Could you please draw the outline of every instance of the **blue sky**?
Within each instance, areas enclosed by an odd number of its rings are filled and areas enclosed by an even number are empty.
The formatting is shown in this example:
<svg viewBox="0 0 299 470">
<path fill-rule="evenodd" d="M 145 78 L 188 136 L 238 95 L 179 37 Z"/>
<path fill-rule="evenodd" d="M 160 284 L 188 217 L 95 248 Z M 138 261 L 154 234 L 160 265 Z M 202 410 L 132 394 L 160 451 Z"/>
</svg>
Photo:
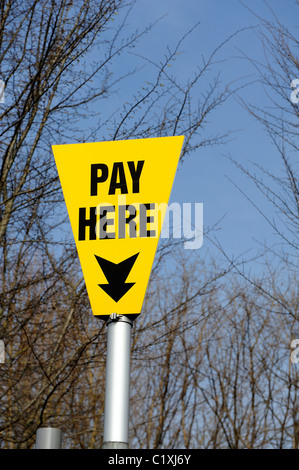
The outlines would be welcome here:
<svg viewBox="0 0 299 470">
<path fill-rule="evenodd" d="M 237 184 L 263 210 L 269 214 L 270 208 L 247 179 L 234 166 L 226 157 L 229 155 L 245 166 L 252 168 L 251 162 L 262 164 L 267 170 L 279 172 L 280 164 L 278 156 L 261 126 L 232 98 L 221 107 L 216 109 L 210 118 L 208 133 L 221 133 L 231 130 L 238 130 L 233 136 L 233 140 L 222 146 L 206 147 L 195 152 L 179 166 L 172 191 L 171 201 L 184 202 L 202 202 L 204 206 L 204 229 L 212 226 L 221 219 L 218 226 L 219 230 L 210 234 L 212 238 L 216 238 L 229 255 L 236 256 L 249 250 L 252 255 L 258 247 L 257 242 L 274 244 L 273 232 L 263 218 L 244 196 L 237 190 L 233 183 Z M 206 57 L 223 41 L 238 30 L 248 28 L 239 34 L 223 47 L 217 56 L 219 62 L 214 68 L 215 73 L 220 72 L 223 84 L 239 78 L 240 84 L 256 80 L 257 74 L 253 67 L 243 54 L 264 62 L 263 50 L 254 29 L 260 21 L 244 6 L 247 5 L 258 14 L 268 19 L 272 16 L 266 3 L 261 0 L 253 0 L 242 3 L 237 0 L 149 0 L 138 0 L 129 21 L 132 26 L 140 29 L 157 18 L 161 19 L 150 34 L 141 40 L 139 48 L 145 56 L 157 60 L 159 53 L 163 59 L 163 48 L 174 46 L 179 38 L 199 20 L 201 25 L 190 35 L 184 45 L 184 53 L 180 58 L 176 72 L 183 79 L 190 77 L 200 62 L 202 55 Z M 298 11 L 295 1 L 285 1 L 275 0 L 269 3 L 281 21 L 295 31 Z M 265 91 L 258 85 L 254 83 L 239 92 L 242 97 L 259 104 L 268 104 Z M 204 237 L 204 247 L 212 247 L 208 239 Z M 134 59 L 138 64 L 138 59 L 131 55 L 130 65 L 134 65 Z"/>
<path fill-rule="evenodd" d="M 159 63 L 164 57 L 167 47 L 174 48 L 180 38 L 198 22 L 199 26 L 188 36 L 181 48 L 183 52 L 178 58 L 173 67 L 174 74 L 183 82 L 191 78 L 200 65 L 203 57 L 207 59 L 213 50 L 235 33 L 240 31 L 218 51 L 213 69 L 206 80 L 200 82 L 194 92 L 194 102 L 209 86 L 209 80 L 219 73 L 223 87 L 233 81 L 235 86 L 249 84 L 237 93 L 248 103 L 269 106 L 267 91 L 256 82 L 258 76 L 254 67 L 246 57 L 265 63 L 263 48 L 257 36 L 258 17 L 251 12 L 270 20 L 273 16 L 266 2 L 262 0 L 209 0 L 137 0 L 127 20 L 127 34 L 136 30 L 141 31 L 156 20 L 160 19 L 150 32 L 141 38 L 136 48 L 116 58 L 112 70 L 116 78 L 137 67 L 140 71 L 117 84 L 116 93 L 100 103 L 101 118 L 104 122 L 123 102 L 132 100 L 133 95 L 150 78 L 151 68 L 138 54 Z M 210 114 L 205 137 L 233 130 L 230 141 L 223 145 L 202 148 L 190 155 L 179 165 L 174 183 L 170 202 L 189 203 L 203 203 L 204 219 L 204 243 L 198 254 L 203 257 L 206 247 L 216 255 L 220 253 L 212 242 L 217 241 L 230 257 L 238 257 L 245 253 L 248 258 L 262 250 L 261 244 L 272 246 L 277 242 L 271 228 L 246 197 L 252 198 L 255 204 L 271 218 L 273 209 L 258 192 L 254 186 L 230 161 L 229 156 L 245 167 L 253 169 L 254 163 L 262 165 L 265 169 L 279 174 L 281 164 L 277 153 L 261 125 L 254 120 L 235 98 L 231 98 Z M 298 7 L 295 0 L 271 0 L 271 7 L 281 22 L 297 32 Z M 109 135 L 101 130 L 91 141 L 109 140 Z M 103 60 L 103 49 L 92 51 L 94 61 Z M 122 19 L 121 12 L 112 24 L 111 35 Z M 250 268 L 259 269 L 259 265 L 256 261 Z M 87 128 L 91 121 L 85 120 L 82 125 Z M 247 195 L 242 196 L 236 185 Z M 216 224 L 216 230 L 208 232 Z"/>
</svg>

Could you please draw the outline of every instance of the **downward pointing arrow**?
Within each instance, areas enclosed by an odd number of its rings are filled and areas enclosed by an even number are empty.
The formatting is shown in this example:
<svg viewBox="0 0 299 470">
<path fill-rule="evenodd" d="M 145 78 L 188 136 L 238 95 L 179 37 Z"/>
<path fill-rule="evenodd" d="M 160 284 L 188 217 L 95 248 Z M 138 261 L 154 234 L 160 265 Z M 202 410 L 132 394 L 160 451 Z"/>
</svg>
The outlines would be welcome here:
<svg viewBox="0 0 299 470">
<path fill-rule="evenodd" d="M 110 261 L 96 255 L 95 256 L 109 284 L 99 284 L 100 287 L 117 303 L 129 290 L 135 283 L 125 283 L 128 276 L 139 254 L 138 253 L 130 257 L 119 263 L 114 263 Z"/>
</svg>

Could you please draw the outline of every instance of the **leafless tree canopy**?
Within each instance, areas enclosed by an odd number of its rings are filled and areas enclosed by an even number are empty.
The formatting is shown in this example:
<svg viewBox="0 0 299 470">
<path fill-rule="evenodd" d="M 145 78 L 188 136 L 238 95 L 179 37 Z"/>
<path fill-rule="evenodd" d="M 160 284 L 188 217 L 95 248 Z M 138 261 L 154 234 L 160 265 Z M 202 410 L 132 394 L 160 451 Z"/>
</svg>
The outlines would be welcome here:
<svg viewBox="0 0 299 470">
<path fill-rule="evenodd" d="M 51 149 L 52 144 L 176 135 L 186 135 L 182 157 L 203 146 L 224 143 L 228 134 L 215 135 L 210 131 L 208 120 L 234 91 L 231 85 L 221 85 L 215 58 L 223 44 L 204 59 L 187 82 L 182 82 L 170 66 L 179 61 L 183 45 L 192 29 L 171 49 L 167 47 L 155 61 L 146 57 L 138 49 L 138 40 L 153 31 L 154 24 L 142 31 L 127 32 L 133 2 L 120 0 L 27 0 L 0 0 L 0 77 L 5 83 L 5 103 L 0 103 L 0 251 L 0 337 L 5 343 L 5 363 L 0 365 L 0 448 L 32 448 L 37 428 L 44 425 L 60 427 L 64 434 L 64 446 L 71 448 L 101 448 L 102 442 L 105 376 L 106 326 L 92 315 L 68 221 Z M 288 225 L 287 233 L 271 221 L 279 237 L 288 247 L 288 256 L 281 256 L 281 271 L 269 267 L 259 279 L 244 275 L 241 265 L 224 257 L 215 261 L 207 255 L 187 257 L 174 243 L 161 244 L 141 315 L 134 323 L 132 346 L 131 422 L 130 445 L 135 448 L 236 448 L 299 447 L 298 370 L 290 361 L 290 340 L 296 333 L 298 318 L 298 187 L 295 164 L 287 152 L 297 150 L 298 108 L 287 100 L 283 84 L 298 72 L 297 41 L 274 17 L 273 24 L 260 19 L 262 39 L 268 52 L 268 62 L 258 69 L 263 80 L 271 81 L 277 99 L 285 99 L 285 114 L 265 113 L 253 106 L 248 108 L 264 125 L 282 158 L 285 171 L 284 177 L 270 175 L 270 184 L 246 174 L 275 206 Z M 122 56 L 134 49 L 135 58 L 151 69 L 148 77 L 130 97 L 121 94 L 124 80 L 134 80 L 138 67 L 116 74 L 113 67 Z M 164 260 L 170 257 L 175 268 L 168 273 Z M 195 100 L 192 93 L 200 85 L 202 89 L 201 97 Z M 106 111 L 106 103 L 114 103 L 117 96 L 117 106 Z M 215 70 L 215 80 L 207 81 L 211 70 Z"/>
</svg>

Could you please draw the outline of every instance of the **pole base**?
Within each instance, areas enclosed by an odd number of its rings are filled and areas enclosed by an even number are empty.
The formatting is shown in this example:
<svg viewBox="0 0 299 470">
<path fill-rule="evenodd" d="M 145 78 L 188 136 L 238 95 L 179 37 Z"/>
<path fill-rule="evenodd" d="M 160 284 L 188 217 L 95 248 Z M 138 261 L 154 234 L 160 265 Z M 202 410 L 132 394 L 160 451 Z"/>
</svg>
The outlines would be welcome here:
<svg viewBox="0 0 299 470">
<path fill-rule="evenodd" d="M 62 441 L 62 431 L 57 428 L 45 427 L 43 428 L 38 428 L 36 434 L 36 440 L 35 449 L 61 449 Z"/>
<path fill-rule="evenodd" d="M 110 441 L 108 441 L 103 443 L 102 449 L 128 449 L 128 443 L 124 442 Z"/>
</svg>

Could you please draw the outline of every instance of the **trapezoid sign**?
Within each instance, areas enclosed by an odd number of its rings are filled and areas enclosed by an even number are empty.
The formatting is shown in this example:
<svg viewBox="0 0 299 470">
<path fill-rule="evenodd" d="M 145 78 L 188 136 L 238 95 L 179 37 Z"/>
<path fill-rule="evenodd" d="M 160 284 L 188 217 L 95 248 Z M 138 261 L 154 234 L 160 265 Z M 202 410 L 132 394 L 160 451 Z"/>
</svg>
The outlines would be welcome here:
<svg viewBox="0 0 299 470">
<path fill-rule="evenodd" d="M 128 315 L 140 315 L 158 243 L 162 225 L 183 143 L 184 136 L 175 136 L 132 140 L 58 145 L 52 146 L 59 176 L 86 285 L 93 314 L 107 316 L 113 313 Z"/>
</svg>

